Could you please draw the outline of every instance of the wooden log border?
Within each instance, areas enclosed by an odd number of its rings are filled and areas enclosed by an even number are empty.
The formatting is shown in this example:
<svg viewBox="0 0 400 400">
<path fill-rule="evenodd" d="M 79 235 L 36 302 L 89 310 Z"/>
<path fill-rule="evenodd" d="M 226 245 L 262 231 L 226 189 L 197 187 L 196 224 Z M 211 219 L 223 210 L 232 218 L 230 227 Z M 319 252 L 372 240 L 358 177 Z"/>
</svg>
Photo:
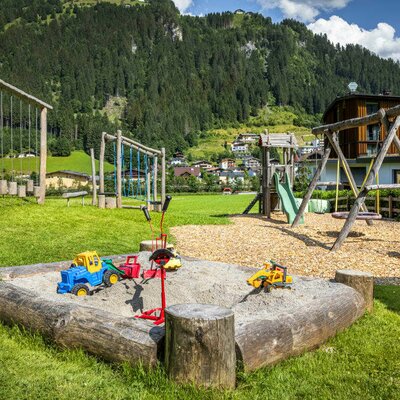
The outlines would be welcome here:
<svg viewBox="0 0 400 400">
<path fill-rule="evenodd" d="M 12 283 L 12 279 L 63 270 L 69 266 L 71 261 L 4 268 L 0 268 L 0 320 L 9 323 L 17 324 L 47 336 L 60 346 L 70 348 L 81 348 L 103 359 L 115 362 L 128 362 L 133 365 L 143 364 L 148 367 L 154 367 L 162 358 L 165 332 L 163 327 L 157 327 L 149 323 L 129 318 L 112 315 L 102 310 L 67 302 L 40 298 L 35 292 L 18 287 Z M 321 345 L 327 340 L 348 327 L 365 313 L 365 302 L 363 296 L 355 290 L 345 285 L 338 283 L 332 296 L 328 296 L 325 303 L 311 303 L 294 314 L 281 314 L 279 318 L 259 319 L 256 314 L 253 321 L 236 325 L 235 339 L 236 355 L 239 368 L 248 371 L 275 364 L 289 357 L 298 355 Z M 126 255 L 108 257 L 119 263 L 125 259 Z M 253 274 L 254 269 L 247 267 L 238 267 Z M 187 256 L 187 260 L 196 260 Z"/>
</svg>

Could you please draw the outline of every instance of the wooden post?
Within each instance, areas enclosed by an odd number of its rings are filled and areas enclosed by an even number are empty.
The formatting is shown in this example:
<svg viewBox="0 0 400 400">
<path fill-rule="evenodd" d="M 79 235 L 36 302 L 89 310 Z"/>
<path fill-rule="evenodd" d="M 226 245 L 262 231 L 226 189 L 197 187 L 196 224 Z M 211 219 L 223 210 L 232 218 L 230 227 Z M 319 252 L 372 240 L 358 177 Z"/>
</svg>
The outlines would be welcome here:
<svg viewBox="0 0 400 400">
<path fill-rule="evenodd" d="M 13 196 L 18 194 L 18 187 L 17 182 L 9 182 L 8 187 L 8 194 Z"/>
<path fill-rule="evenodd" d="M 366 308 L 369 312 L 373 312 L 373 293 L 374 279 L 372 274 L 365 272 L 353 270 L 337 270 L 335 276 L 336 282 L 342 283 L 346 285 L 351 287 L 356 290 L 362 295 L 364 299 L 366 304 Z"/>
<path fill-rule="evenodd" d="M 265 212 L 267 216 L 267 218 L 271 218 L 271 187 L 273 176 L 272 172 L 272 168 L 270 168 L 270 147 L 266 148 L 266 189 L 265 200 L 266 202 L 264 206 L 265 208 Z"/>
<path fill-rule="evenodd" d="M 398 116 L 392 125 L 389 132 L 384 140 L 381 148 L 373 163 L 372 167 L 366 180 L 364 189 L 358 195 L 350 211 L 347 219 L 339 235 L 331 249 L 333 251 L 338 250 L 341 246 L 343 242 L 347 237 L 357 217 L 358 213 L 363 204 L 365 208 L 365 199 L 369 190 L 368 186 L 372 185 L 387 153 L 395 135 L 397 134 L 397 130 L 400 125 L 400 116 Z"/>
<path fill-rule="evenodd" d="M 92 178 L 92 205 L 95 206 L 96 206 L 97 202 L 97 191 L 96 174 L 95 161 L 94 150 L 92 147 L 90 150 L 91 158 Z"/>
<path fill-rule="evenodd" d="M 392 195 L 389 195 L 388 202 L 389 213 L 389 217 L 391 220 L 393 213 L 393 199 Z"/>
<path fill-rule="evenodd" d="M 156 202 L 157 200 L 157 189 L 158 171 L 158 158 L 156 154 L 154 157 L 153 167 L 154 165 L 153 178 L 153 201 Z"/>
<path fill-rule="evenodd" d="M 162 151 L 161 158 L 161 199 L 162 205 L 164 204 L 166 195 L 166 159 L 165 148 L 161 148 L 161 153 Z"/>
<path fill-rule="evenodd" d="M 106 133 L 104 132 L 102 133 L 100 149 L 99 162 L 99 191 L 102 195 L 105 191 L 104 174 L 104 167 L 105 147 L 105 139 Z"/>
<path fill-rule="evenodd" d="M 8 187 L 7 180 L 0 180 L 0 195 L 6 195 L 8 192 Z"/>
<path fill-rule="evenodd" d="M 146 185 L 147 185 L 146 192 L 147 193 L 146 200 L 146 204 L 148 208 L 150 208 L 151 196 L 151 171 L 150 167 L 151 167 L 150 163 L 150 159 L 148 157 L 147 162 L 147 168 Z"/>
<path fill-rule="evenodd" d="M 17 190 L 17 194 L 19 198 L 25 198 L 26 196 L 26 185 L 18 185 Z"/>
<path fill-rule="evenodd" d="M 295 173 L 294 172 L 294 150 L 292 147 L 290 150 L 290 157 L 291 171 L 290 178 L 291 176 L 291 180 L 292 190 L 294 186 Z M 293 141 L 293 137 L 291 137 L 291 142 Z"/>
<path fill-rule="evenodd" d="M 208 304 L 180 304 L 171 306 L 166 309 L 165 337 L 165 364 L 167 373 L 170 378 L 181 383 L 194 384 L 200 386 L 233 389 L 235 385 L 236 375 L 236 365 L 234 319 L 234 314 L 232 310 L 227 308 Z"/>
<path fill-rule="evenodd" d="M 297 214 L 293 222 L 291 227 L 293 228 L 299 225 L 299 224 L 308 204 L 311 198 L 313 191 L 314 191 L 320 177 L 322 171 L 325 168 L 331 152 L 331 146 L 328 144 L 325 149 L 323 157 L 316 170 L 313 178 L 309 185 L 309 186 L 300 206 Z"/>
<path fill-rule="evenodd" d="M 41 115 L 40 138 L 40 191 L 38 201 L 37 199 L 38 204 L 44 204 L 45 200 L 46 188 L 46 176 L 47 154 L 47 108 L 43 107 L 41 110 Z"/>
<path fill-rule="evenodd" d="M 116 159 L 117 171 L 117 208 L 122 208 L 122 159 L 121 161 L 122 153 L 121 149 L 122 145 L 122 141 L 121 132 L 119 129 L 117 132 L 117 142 L 116 146 L 117 146 L 116 156 L 117 160 Z M 106 208 L 107 206 L 107 199 L 106 201 Z"/>
</svg>

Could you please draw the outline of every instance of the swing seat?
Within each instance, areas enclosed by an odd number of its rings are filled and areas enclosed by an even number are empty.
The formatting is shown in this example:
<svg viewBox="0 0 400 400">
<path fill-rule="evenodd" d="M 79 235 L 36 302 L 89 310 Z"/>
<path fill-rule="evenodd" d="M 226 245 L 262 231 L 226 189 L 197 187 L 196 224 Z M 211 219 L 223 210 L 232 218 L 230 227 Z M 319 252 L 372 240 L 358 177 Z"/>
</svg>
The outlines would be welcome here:
<svg viewBox="0 0 400 400">
<path fill-rule="evenodd" d="M 378 220 L 382 219 L 382 215 L 374 212 L 359 212 L 357 215 L 356 219 L 359 220 Z M 333 218 L 338 219 L 348 219 L 349 212 L 335 212 L 331 214 Z"/>
</svg>

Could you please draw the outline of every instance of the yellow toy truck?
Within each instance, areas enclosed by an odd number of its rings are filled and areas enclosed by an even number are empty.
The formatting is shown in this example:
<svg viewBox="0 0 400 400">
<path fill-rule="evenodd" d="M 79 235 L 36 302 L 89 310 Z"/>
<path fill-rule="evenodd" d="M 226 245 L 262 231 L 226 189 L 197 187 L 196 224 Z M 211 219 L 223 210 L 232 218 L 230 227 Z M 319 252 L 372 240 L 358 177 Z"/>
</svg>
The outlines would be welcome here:
<svg viewBox="0 0 400 400">
<path fill-rule="evenodd" d="M 265 268 L 258 271 L 248 279 L 247 278 L 247 283 L 255 288 L 263 287 L 269 292 L 273 288 L 291 288 L 293 281 L 293 277 L 287 274 L 287 267 L 278 264 L 273 261 L 264 263 Z"/>
</svg>

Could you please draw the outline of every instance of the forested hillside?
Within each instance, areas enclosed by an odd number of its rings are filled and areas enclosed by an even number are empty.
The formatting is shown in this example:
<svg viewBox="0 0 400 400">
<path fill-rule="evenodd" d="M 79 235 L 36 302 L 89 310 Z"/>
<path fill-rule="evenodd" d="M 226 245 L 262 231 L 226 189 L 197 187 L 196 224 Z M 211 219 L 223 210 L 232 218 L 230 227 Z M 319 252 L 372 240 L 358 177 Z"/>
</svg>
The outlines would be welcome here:
<svg viewBox="0 0 400 400">
<path fill-rule="evenodd" d="M 329 43 L 326 37 L 314 35 L 301 23 L 289 19 L 275 25 L 269 18 L 258 15 L 213 14 L 203 17 L 181 16 L 170 0 L 149 0 L 145 5 L 133 6 L 129 4 L 118 5 L 102 2 L 91 7 L 81 7 L 79 2 L 55 0 L 0 0 L 0 77 L 56 106 L 50 116 L 50 125 L 56 134 L 74 140 L 74 147 L 87 149 L 96 143 L 100 131 L 114 128 L 100 113 L 110 96 L 127 97 L 127 104 L 119 123 L 123 129 L 142 141 L 155 146 L 165 143 L 169 152 L 195 144 L 200 131 L 247 120 L 266 104 L 289 105 L 309 114 L 320 113 L 339 94 L 343 94 L 350 80 L 358 81 L 360 91 L 377 93 L 390 88 L 394 94 L 400 94 L 400 65 L 390 60 L 383 60 L 358 46 L 336 47 Z"/>
</svg>

